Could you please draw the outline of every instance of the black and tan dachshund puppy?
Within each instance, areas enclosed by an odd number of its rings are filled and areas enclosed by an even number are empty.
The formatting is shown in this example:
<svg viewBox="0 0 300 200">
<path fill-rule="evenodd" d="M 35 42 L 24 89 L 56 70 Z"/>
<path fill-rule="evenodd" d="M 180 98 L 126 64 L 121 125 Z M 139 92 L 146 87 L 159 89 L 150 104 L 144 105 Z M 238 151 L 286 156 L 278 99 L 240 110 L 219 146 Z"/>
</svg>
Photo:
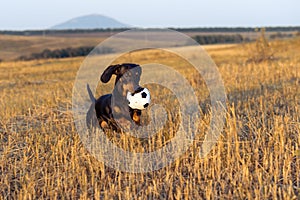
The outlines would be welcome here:
<svg viewBox="0 0 300 200">
<path fill-rule="evenodd" d="M 142 70 L 140 66 L 136 64 L 130 63 L 122 63 L 124 64 L 112 65 L 108 66 L 101 76 L 100 80 L 104 83 L 110 82 L 112 75 L 116 75 L 115 84 L 114 88 L 111 94 L 107 94 L 95 99 L 88 85 L 87 89 L 94 106 L 99 124 L 102 129 L 111 129 L 121 133 L 121 129 L 118 124 L 125 121 L 127 124 L 133 120 L 135 124 L 140 125 L 141 110 L 131 109 L 128 105 L 128 101 L 126 97 L 128 92 L 134 93 L 140 89 L 139 83 Z"/>
</svg>

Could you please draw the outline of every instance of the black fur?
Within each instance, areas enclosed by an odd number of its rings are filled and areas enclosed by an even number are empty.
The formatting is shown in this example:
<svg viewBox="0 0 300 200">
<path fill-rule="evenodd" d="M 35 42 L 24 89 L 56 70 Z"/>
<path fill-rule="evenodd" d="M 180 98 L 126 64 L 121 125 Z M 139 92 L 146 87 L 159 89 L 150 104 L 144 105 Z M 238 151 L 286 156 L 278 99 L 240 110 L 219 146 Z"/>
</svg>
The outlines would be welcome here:
<svg viewBox="0 0 300 200">
<path fill-rule="evenodd" d="M 87 90 L 90 98 L 92 102 L 90 109 L 95 109 L 97 118 L 100 126 L 103 129 L 111 129 L 120 132 L 121 130 L 116 121 L 116 119 L 121 119 L 129 121 L 133 121 L 139 125 L 140 123 L 141 110 L 132 109 L 128 106 L 128 102 L 126 98 L 127 92 L 135 93 L 138 89 L 142 88 L 139 85 L 140 78 L 142 71 L 141 67 L 139 65 L 131 63 L 122 63 L 124 64 L 112 65 L 107 67 L 101 76 L 100 80 L 104 83 L 110 82 L 112 75 L 116 75 L 115 86 L 111 94 L 107 94 L 102 96 L 97 99 L 94 97 L 88 85 L 87 86 Z M 112 106 L 112 102 L 114 103 Z"/>
</svg>

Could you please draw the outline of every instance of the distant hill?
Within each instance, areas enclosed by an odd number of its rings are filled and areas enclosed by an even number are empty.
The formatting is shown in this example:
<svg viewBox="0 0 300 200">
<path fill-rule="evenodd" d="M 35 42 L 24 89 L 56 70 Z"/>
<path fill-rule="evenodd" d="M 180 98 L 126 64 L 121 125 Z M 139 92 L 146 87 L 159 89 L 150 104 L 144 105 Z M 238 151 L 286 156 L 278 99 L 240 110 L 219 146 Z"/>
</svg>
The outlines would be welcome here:
<svg viewBox="0 0 300 200">
<path fill-rule="evenodd" d="M 130 27 L 130 25 L 125 24 L 118 21 L 112 18 L 101 15 L 95 14 L 91 15 L 88 15 L 75 18 L 54 26 L 49 29 L 53 29 L 55 30 L 72 29 L 98 29 L 117 28 L 121 28 Z"/>
</svg>

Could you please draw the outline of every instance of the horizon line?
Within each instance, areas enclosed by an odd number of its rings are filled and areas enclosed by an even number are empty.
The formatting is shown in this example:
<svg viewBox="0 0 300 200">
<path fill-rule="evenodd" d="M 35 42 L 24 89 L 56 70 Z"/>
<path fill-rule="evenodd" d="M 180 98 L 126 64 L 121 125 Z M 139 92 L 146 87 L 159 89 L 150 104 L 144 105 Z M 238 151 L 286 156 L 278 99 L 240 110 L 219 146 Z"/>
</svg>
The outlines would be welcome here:
<svg viewBox="0 0 300 200">
<path fill-rule="evenodd" d="M 133 26 L 129 27 L 111 28 L 90 28 L 82 29 L 84 28 L 64 29 L 58 29 L 46 28 L 42 28 L 14 29 L 1 29 L 0 27 L 0 32 L 28 32 L 33 31 L 31 32 L 48 31 L 53 32 L 74 31 L 98 31 L 96 30 L 103 31 L 113 31 L 133 29 L 173 29 L 177 30 L 192 29 L 239 29 L 249 29 L 254 28 L 252 29 L 259 28 L 300 28 L 300 25 L 269 25 L 265 26 L 263 25 L 243 26 L 238 25 L 234 26 L 223 26 L 219 25 L 221 26 L 194 26 L 188 27 L 190 26 L 182 27 L 178 27 L 174 26 L 164 27 L 155 26 L 147 27 L 143 27 Z"/>
</svg>

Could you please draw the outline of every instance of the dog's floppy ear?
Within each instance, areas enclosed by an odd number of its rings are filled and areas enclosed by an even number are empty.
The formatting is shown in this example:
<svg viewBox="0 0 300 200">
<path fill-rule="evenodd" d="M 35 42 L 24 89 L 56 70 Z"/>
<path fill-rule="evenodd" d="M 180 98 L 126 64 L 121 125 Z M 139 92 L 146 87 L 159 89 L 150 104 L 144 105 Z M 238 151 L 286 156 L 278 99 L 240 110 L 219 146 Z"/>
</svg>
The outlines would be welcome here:
<svg viewBox="0 0 300 200">
<path fill-rule="evenodd" d="M 116 74 L 116 70 L 122 66 L 123 65 L 110 65 L 110 66 L 106 68 L 104 72 L 103 72 L 101 76 L 101 80 L 103 83 L 107 83 L 111 78 L 112 75 L 115 74 Z"/>
</svg>

